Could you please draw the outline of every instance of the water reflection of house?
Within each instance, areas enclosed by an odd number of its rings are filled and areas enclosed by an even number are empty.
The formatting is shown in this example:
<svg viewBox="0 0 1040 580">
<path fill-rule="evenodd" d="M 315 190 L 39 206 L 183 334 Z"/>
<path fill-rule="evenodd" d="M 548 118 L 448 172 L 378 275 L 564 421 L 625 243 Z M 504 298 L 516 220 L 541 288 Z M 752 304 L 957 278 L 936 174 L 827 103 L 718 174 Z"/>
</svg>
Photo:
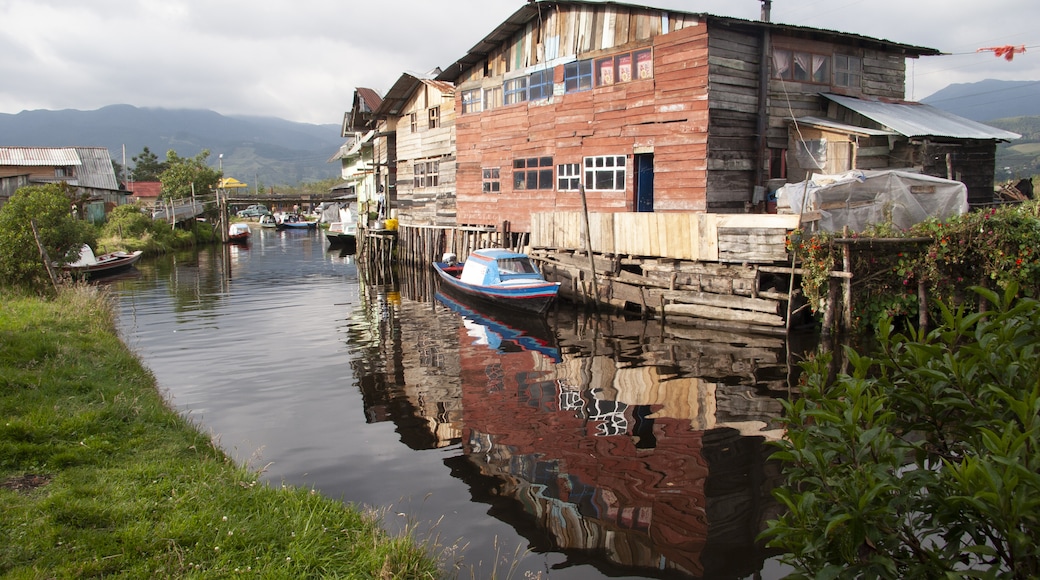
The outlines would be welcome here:
<svg viewBox="0 0 1040 580">
<path fill-rule="evenodd" d="M 522 341 L 493 345 L 468 321 L 440 305 L 400 297 L 396 289 L 364 285 L 363 307 L 356 311 L 347 342 L 364 353 L 353 360 L 369 421 L 394 421 L 403 443 L 419 450 L 461 444 L 463 455 L 445 459 L 454 475 L 469 484 L 474 500 L 491 504 L 490 514 L 514 527 L 536 551 L 558 551 L 616 574 L 741 577 L 760 571 L 769 553 L 754 539 L 777 509 L 769 494 L 780 478 L 776 466 L 766 461 L 780 406 L 773 396 L 785 371 L 782 340 L 727 335 L 717 332 L 683 338 L 648 332 L 644 324 L 608 317 L 580 324 L 556 323 L 561 345 L 556 356 L 522 348 Z M 423 292 L 424 281 L 410 281 L 404 295 Z"/>
<path fill-rule="evenodd" d="M 759 431 L 750 438 L 733 429 L 721 428 L 719 406 L 732 408 L 728 417 L 745 430 L 762 429 L 771 419 L 769 404 L 760 405 L 761 412 L 727 404 L 730 396 L 755 399 L 750 388 L 731 394 L 717 378 L 681 376 L 678 366 L 662 366 L 626 360 L 613 354 L 593 356 L 573 350 L 557 365 L 533 351 L 503 352 L 465 347 L 468 335 L 460 335 L 464 425 L 463 449 L 478 474 L 498 480 L 497 495 L 510 497 L 523 506 L 522 511 L 504 509 L 518 530 L 526 530 L 533 549 L 603 554 L 621 572 L 664 570 L 697 577 L 720 572 L 744 575 L 760 569 L 766 553 L 754 540 L 765 520 L 770 491 L 779 474 L 764 460 L 769 452 L 763 442 L 775 431 Z M 763 350 L 752 348 L 752 357 L 761 358 Z M 739 357 L 740 348 L 733 346 L 728 354 Z"/>
</svg>

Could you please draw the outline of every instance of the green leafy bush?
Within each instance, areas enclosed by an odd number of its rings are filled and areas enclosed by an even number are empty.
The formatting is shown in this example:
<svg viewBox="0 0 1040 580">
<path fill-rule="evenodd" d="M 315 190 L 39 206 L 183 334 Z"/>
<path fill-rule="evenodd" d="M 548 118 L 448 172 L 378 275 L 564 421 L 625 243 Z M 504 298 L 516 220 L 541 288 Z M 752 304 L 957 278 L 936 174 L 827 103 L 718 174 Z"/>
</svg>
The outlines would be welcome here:
<svg viewBox="0 0 1040 580">
<path fill-rule="evenodd" d="M 0 209 L 0 284 L 40 292 L 51 283 L 32 230 L 31 222 L 35 221 L 42 242 L 51 259 L 55 261 L 75 260 L 82 243 L 94 245 L 95 237 L 94 229 L 88 223 L 75 219 L 71 213 L 72 202 L 67 186 L 62 184 L 21 187 Z"/>
<path fill-rule="evenodd" d="M 197 242 L 191 231 L 173 228 L 166 222 L 154 220 L 137 206 L 128 204 L 114 208 L 101 228 L 100 243 L 106 252 L 120 249 L 128 251 L 143 250 L 147 256 L 163 253 L 171 249 L 190 247 Z M 208 226 L 198 230 L 199 243 L 212 239 Z"/>
<path fill-rule="evenodd" d="M 939 578 L 956 576 L 1030 578 L 1040 575 L 1040 329 L 1040 302 L 1031 298 L 1017 298 L 1018 286 L 1010 282 L 1003 293 L 974 288 L 987 304 L 986 313 L 940 307 L 943 325 L 928 333 L 895 334 L 891 322 L 880 322 L 877 352 L 863 357 L 850 348 L 845 351 L 853 372 L 830 379 L 830 355 L 821 355 L 803 365 L 802 397 L 785 403 L 787 435 L 773 457 L 783 462 L 788 485 L 773 492 L 788 511 L 769 523 L 765 534 L 771 546 L 787 550 L 786 561 L 803 577 Z"/>
</svg>

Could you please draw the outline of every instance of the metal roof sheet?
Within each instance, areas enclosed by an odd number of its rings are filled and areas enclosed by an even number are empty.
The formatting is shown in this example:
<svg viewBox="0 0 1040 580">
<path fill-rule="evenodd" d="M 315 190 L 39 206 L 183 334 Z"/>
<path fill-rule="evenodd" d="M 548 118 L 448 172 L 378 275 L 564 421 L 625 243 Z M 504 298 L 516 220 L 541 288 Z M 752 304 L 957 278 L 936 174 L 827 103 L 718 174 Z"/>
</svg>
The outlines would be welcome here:
<svg viewBox="0 0 1040 580">
<path fill-rule="evenodd" d="M 9 166 L 48 166 L 59 167 L 78 166 L 82 164 L 76 149 L 72 147 L 60 148 L 34 147 L 0 147 L 0 165 Z"/>
<path fill-rule="evenodd" d="M 922 103 L 870 101 L 856 98 L 824 93 L 824 97 L 832 101 L 907 137 L 945 137 L 961 139 L 988 139 L 1006 141 L 1018 139 L 1021 135 L 979 123 Z"/>
<path fill-rule="evenodd" d="M 76 147 L 76 152 L 82 163 L 80 168 L 76 173 L 76 181 L 78 186 L 101 189 L 118 190 L 119 184 L 115 174 L 109 150 L 103 147 Z"/>
<path fill-rule="evenodd" d="M 797 118 L 796 122 L 802 125 L 810 126 L 827 129 L 831 129 L 851 134 L 870 136 L 877 136 L 898 135 L 898 132 L 890 130 L 881 130 L 866 128 L 839 122 L 831 119 L 809 116 Z"/>
</svg>

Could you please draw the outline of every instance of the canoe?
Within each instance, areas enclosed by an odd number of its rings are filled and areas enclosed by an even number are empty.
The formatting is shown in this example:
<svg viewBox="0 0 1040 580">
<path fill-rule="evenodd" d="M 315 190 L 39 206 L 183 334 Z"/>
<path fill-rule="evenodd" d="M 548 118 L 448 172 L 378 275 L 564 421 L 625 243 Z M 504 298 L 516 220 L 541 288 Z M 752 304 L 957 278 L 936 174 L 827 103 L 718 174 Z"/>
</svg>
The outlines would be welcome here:
<svg viewBox="0 0 1040 580">
<path fill-rule="evenodd" d="M 139 261 L 143 253 L 140 249 L 131 253 L 118 251 L 95 256 L 90 246 L 85 244 L 81 247 L 79 258 L 75 261 L 62 266 L 63 270 L 76 276 L 94 278 L 117 273 L 130 268 Z"/>
<path fill-rule="evenodd" d="M 450 259 L 432 265 L 446 286 L 471 298 L 493 306 L 541 314 L 546 312 L 557 296 L 560 283 L 546 281 L 538 269 L 526 254 L 500 249 L 488 248 L 473 251 L 464 263 L 455 263 Z"/>
</svg>

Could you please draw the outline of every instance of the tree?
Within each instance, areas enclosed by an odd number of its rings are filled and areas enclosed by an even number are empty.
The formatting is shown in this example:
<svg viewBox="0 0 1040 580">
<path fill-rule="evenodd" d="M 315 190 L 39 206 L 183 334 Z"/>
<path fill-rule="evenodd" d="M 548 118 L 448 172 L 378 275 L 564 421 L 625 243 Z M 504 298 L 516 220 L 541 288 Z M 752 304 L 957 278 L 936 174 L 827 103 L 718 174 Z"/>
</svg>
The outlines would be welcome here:
<svg viewBox="0 0 1040 580">
<path fill-rule="evenodd" d="M 221 173 L 207 165 L 206 160 L 210 154 L 209 150 L 204 150 L 192 158 L 182 158 L 173 150 L 167 151 L 166 168 L 159 176 L 162 186 L 164 199 L 174 199 L 187 198 L 193 195 L 200 195 L 209 194 L 215 191 L 221 177 Z"/>
<path fill-rule="evenodd" d="M 51 259 L 57 261 L 74 260 L 83 243 L 93 244 L 95 240 L 94 229 L 87 223 L 71 216 L 72 201 L 62 183 L 22 187 L 0 209 L 0 283 L 39 292 L 51 283 L 41 256 L 31 226 L 31 220 L 35 222 L 43 244 Z"/>
<path fill-rule="evenodd" d="M 148 181 L 159 181 L 161 173 L 167 168 L 167 163 L 159 161 L 158 157 L 145 146 L 141 153 L 131 158 L 134 164 L 134 168 L 131 172 L 132 179 L 137 182 Z"/>
<path fill-rule="evenodd" d="M 974 288 L 989 304 L 985 312 L 952 311 L 941 304 L 943 324 L 931 332 L 894 333 L 890 322 L 880 323 L 877 353 L 862 357 L 849 347 L 846 352 L 854 373 L 829 380 L 828 354 L 804 365 L 803 397 L 785 402 L 787 435 L 773 457 L 783 461 L 788 485 L 773 492 L 788 511 L 768 524 L 769 545 L 787 550 L 786 560 L 805 577 L 935 578 L 960 576 L 979 577 L 1034 578 L 1040 576 L 1040 333 L 1040 303 L 1034 298 L 1015 299 L 1018 285 L 1010 284 L 1003 293 Z"/>
</svg>

